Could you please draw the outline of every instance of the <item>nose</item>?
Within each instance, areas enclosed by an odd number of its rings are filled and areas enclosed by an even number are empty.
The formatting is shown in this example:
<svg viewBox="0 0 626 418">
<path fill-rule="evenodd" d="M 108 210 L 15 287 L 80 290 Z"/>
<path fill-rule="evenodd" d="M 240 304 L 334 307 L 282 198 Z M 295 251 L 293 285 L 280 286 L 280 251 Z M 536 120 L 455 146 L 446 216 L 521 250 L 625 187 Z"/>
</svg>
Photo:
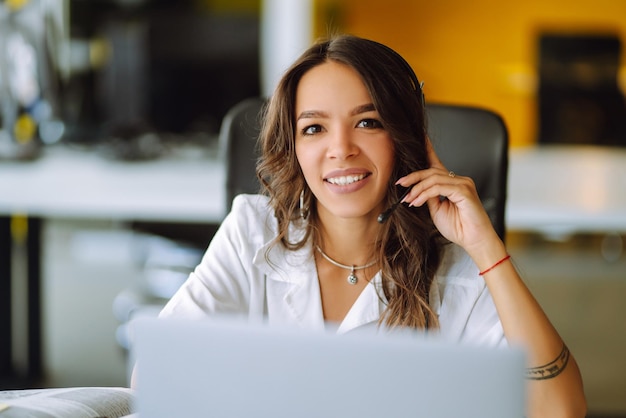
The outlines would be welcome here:
<svg viewBox="0 0 626 418">
<path fill-rule="evenodd" d="M 338 127 L 328 136 L 327 158 L 345 160 L 358 154 L 359 150 L 352 134 L 352 130 L 348 128 Z"/>
</svg>

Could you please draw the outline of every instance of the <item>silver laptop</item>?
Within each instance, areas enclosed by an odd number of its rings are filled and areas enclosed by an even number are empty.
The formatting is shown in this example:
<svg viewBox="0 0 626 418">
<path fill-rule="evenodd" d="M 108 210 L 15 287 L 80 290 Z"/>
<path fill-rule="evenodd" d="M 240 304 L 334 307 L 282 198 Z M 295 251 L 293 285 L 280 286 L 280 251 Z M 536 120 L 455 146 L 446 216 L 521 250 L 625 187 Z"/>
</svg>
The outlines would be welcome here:
<svg viewBox="0 0 626 418">
<path fill-rule="evenodd" d="M 519 418 L 524 416 L 524 356 L 521 351 L 512 349 L 490 349 L 448 344 L 434 339 L 403 335 L 364 333 L 338 335 L 248 324 L 225 319 L 206 321 L 171 320 L 144 318 L 133 323 L 135 340 L 133 350 L 137 365 L 137 410 L 140 418 L 205 417 L 231 418 L 284 417 L 310 418 L 331 417 L 380 418 L 384 417 L 471 418 Z"/>
</svg>

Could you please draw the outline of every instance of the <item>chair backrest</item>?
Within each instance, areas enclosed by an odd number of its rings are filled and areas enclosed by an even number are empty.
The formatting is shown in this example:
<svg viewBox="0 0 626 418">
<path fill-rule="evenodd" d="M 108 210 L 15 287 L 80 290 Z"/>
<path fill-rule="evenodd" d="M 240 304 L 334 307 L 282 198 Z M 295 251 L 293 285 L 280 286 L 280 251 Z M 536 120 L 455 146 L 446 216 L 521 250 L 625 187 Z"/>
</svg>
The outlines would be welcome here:
<svg viewBox="0 0 626 418">
<path fill-rule="evenodd" d="M 475 107 L 435 104 L 427 104 L 427 120 L 429 136 L 438 155 L 446 167 L 460 175 L 471 177 L 475 183 L 482 202 L 500 238 L 505 239 L 505 210 L 508 164 L 508 136 L 505 124 L 501 117 L 492 111 Z M 260 112 L 266 101 L 260 98 L 247 99 L 233 107 L 224 118 L 220 134 L 220 146 L 226 167 L 227 182 L 226 187 L 226 205 L 229 210 L 233 199 L 238 193 L 257 193 L 260 188 L 255 172 L 257 156 L 256 142 L 260 129 Z"/>
<path fill-rule="evenodd" d="M 502 118 L 492 111 L 476 107 L 436 104 L 427 104 L 427 129 L 436 152 L 444 165 L 457 174 L 470 177 L 474 180 L 479 195 L 496 231 L 504 241 L 505 235 L 505 210 L 507 190 L 508 162 L 508 134 L 506 126 Z"/>
<path fill-rule="evenodd" d="M 248 193 L 257 193 L 261 190 L 256 174 L 256 164 L 258 156 L 257 143 L 261 125 L 260 112 L 266 101 L 263 98 L 247 98 L 233 107 L 225 114 L 220 130 L 219 144 L 220 154 L 219 158 L 223 160 L 226 168 L 226 180 L 225 207 L 229 212 L 234 197 L 239 194 Z"/>
</svg>

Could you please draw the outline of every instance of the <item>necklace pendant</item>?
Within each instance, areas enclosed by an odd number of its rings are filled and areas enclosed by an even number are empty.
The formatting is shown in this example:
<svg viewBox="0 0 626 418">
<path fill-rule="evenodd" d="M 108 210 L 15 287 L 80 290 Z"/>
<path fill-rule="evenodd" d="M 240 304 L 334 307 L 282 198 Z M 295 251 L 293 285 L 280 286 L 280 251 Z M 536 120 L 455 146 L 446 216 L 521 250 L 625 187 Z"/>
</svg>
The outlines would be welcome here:
<svg viewBox="0 0 626 418">
<path fill-rule="evenodd" d="M 353 285 L 357 284 L 358 280 L 357 276 L 355 274 L 353 269 L 350 274 L 347 278 L 347 282 L 352 285 Z"/>
</svg>

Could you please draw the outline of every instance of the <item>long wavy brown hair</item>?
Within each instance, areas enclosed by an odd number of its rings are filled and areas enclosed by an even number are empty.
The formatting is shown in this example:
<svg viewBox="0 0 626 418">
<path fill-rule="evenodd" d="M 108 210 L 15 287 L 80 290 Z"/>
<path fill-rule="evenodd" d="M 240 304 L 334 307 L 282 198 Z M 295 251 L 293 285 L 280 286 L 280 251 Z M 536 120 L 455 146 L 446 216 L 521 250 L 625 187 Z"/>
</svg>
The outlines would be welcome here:
<svg viewBox="0 0 626 418">
<path fill-rule="evenodd" d="M 360 75 L 381 118 L 381 122 L 395 142 L 395 162 L 386 197 L 387 206 L 398 200 L 402 192 L 394 184 L 397 179 L 411 172 L 429 167 L 423 96 L 420 84 L 409 64 L 398 54 L 388 47 L 377 42 L 343 34 L 317 43 L 311 47 L 286 71 L 265 109 L 259 141 L 261 157 L 257 166 L 257 174 L 264 190 L 268 194 L 278 222 L 278 242 L 291 250 L 302 248 L 310 238 L 317 242 L 318 220 L 316 211 L 315 198 L 307 186 L 295 153 L 295 110 L 296 92 L 299 81 L 307 71 L 325 62 L 333 61 L 350 66 Z M 441 257 L 442 239 L 433 224 L 427 208 L 409 208 L 405 206 L 396 210 L 381 227 L 375 243 L 381 264 L 382 290 L 387 306 L 380 322 L 390 327 L 432 328 L 438 326 L 438 318 L 429 306 L 429 291 Z M 308 220 L 304 222 L 305 234 L 294 239 L 289 233 L 290 223 L 302 222 L 301 209 L 308 210 Z M 304 209 L 299 204 L 301 191 L 304 193 Z"/>
</svg>

